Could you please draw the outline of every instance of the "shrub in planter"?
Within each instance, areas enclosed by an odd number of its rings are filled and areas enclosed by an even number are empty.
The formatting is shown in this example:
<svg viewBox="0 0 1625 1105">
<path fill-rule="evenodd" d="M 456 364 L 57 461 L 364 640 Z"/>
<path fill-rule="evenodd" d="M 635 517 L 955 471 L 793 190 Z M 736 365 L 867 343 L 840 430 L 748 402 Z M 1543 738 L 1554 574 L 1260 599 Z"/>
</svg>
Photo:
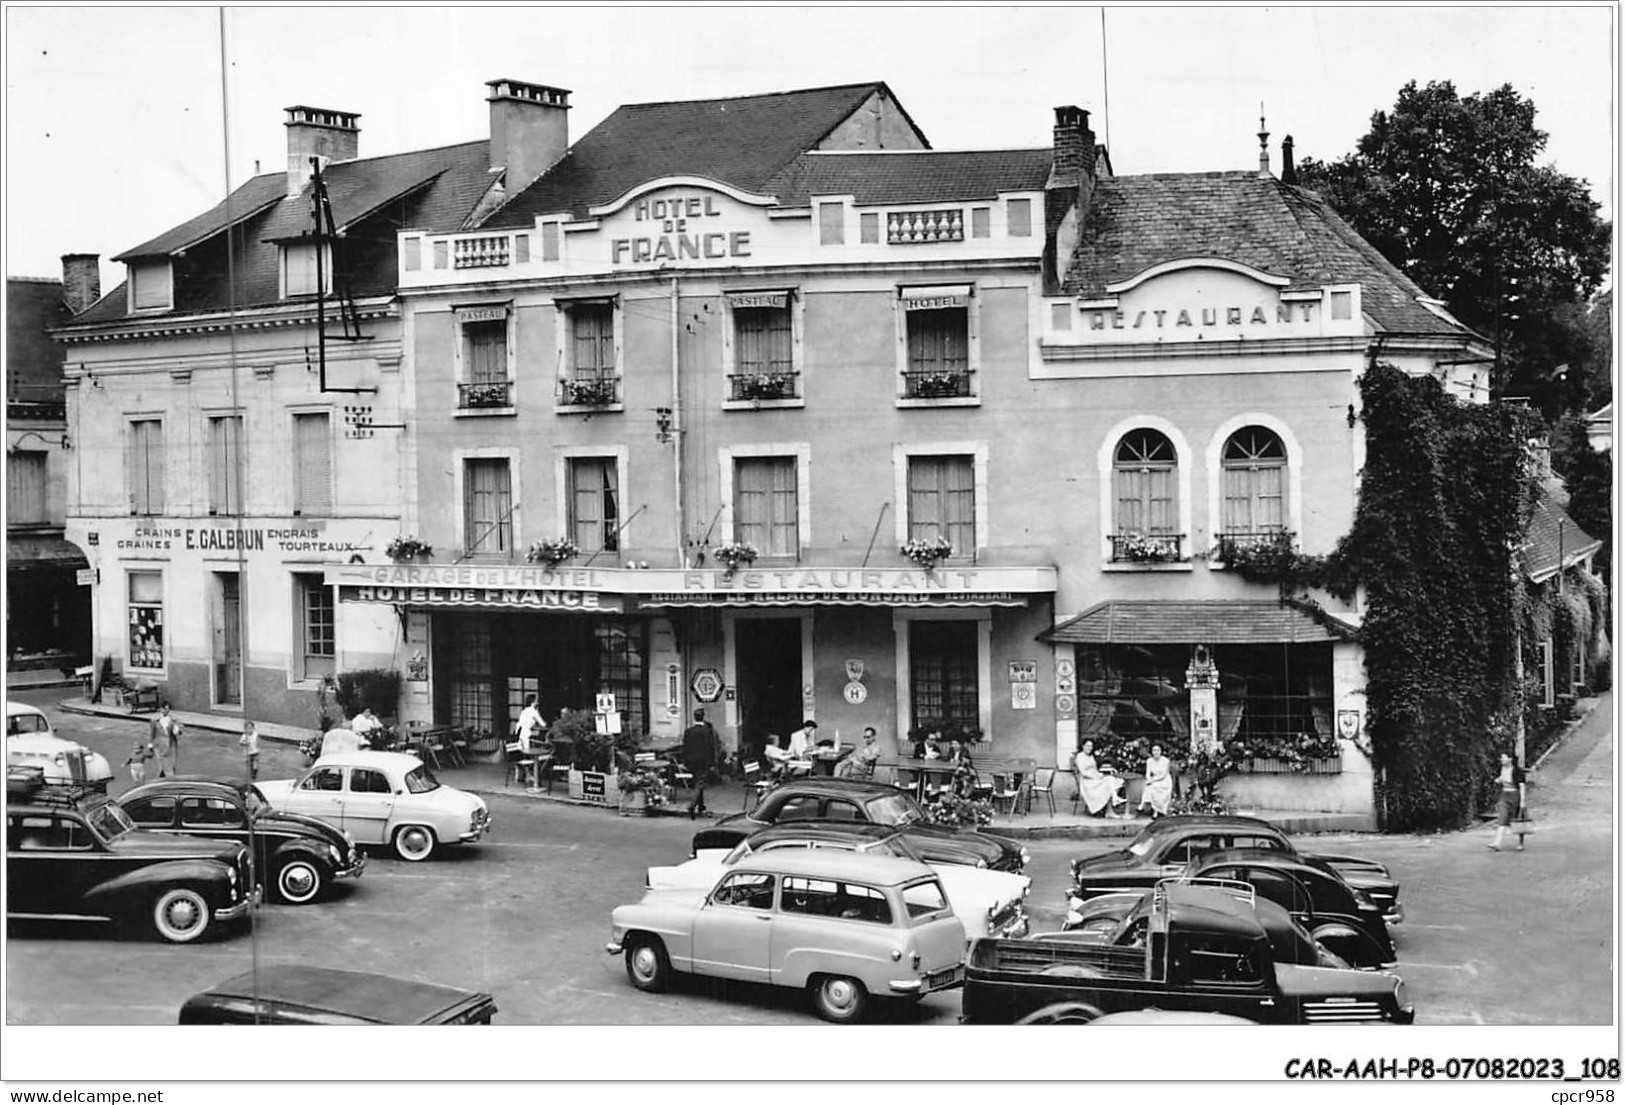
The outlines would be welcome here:
<svg viewBox="0 0 1625 1105">
<path fill-rule="evenodd" d="M 356 670 L 338 673 L 334 681 L 334 698 L 346 720 L 369 706 L 379 717 L 392 717 L 397 715 L 402 682 L 402 674 L 392 669 L 377 668 Z"/>
</svg>

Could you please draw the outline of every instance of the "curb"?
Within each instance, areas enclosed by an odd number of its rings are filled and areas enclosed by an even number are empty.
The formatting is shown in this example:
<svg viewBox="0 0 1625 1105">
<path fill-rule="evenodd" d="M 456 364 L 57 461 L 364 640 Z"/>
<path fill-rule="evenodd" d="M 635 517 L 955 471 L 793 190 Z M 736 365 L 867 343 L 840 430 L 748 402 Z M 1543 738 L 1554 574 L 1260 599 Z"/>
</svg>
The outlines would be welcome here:
<svg viewBox="0 0 1625 1105">
<path fill-rule="evenodd" d="M 64 700 L 56 703 L 56 708 L 65 713 L 111 719 L 150 723 L 152 714 L 137 714 L 90 705 L 81 705 L 78 700 Z M 217 722 L 201 721 L 185 721 L 186 729 L 232 735 L 241 733 L 241 722 L 230 719 L 221 719 Z M 271 733 L 259 729 L 259 738 L 262 743 L 272 743 L 296 746 L 305 738 Z M 199 715 L 203 717 L 212 717 L 212 715 Z"/>
</svg>

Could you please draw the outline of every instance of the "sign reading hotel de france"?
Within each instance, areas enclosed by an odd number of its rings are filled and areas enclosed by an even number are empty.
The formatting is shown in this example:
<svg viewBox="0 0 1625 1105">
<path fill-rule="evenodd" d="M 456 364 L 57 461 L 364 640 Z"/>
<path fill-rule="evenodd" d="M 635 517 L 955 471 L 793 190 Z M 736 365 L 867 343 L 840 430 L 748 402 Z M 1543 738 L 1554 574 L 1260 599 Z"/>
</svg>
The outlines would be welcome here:
<svg viewBox="0 0 1625 1105">
<path fill-rule="evenodd" d="M 969 604 L 1023 606 L 1029 594 L 1054 592 L 1054 568 L 940 568 L 932 572 L 898 569 L 790 567 L 752 570 L 637 569 L 409 564 L 369 565 L 327 565 L 325 583 L 339 587 L 340 601 L 389 603 L 422 606 L 474 606 L 592 612 L 621 612 L 631 598 L 644 607 L 820 603 L 895 605 Z"/>
</svg>

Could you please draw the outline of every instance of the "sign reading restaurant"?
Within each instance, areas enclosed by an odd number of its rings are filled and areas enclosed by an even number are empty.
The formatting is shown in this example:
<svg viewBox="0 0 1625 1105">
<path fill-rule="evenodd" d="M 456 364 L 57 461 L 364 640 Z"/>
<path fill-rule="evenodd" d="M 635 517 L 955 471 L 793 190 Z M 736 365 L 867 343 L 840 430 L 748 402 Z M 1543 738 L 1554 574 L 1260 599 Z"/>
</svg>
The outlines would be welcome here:
<svg viewBox="0 0 1625 1105">
<path fill-rule="evenodd" d="M 499 565 L 352 564 L 327 566 L 325 583 L 338 587 L 341 601 L 390 603 L 426 606 L 485 606 L 615 613 L 624 609 L 622 596 L 636 596 L 641 605 L 845 603 L 884 605 L 961 604 L 1020 605 L 1032 593 L 1054 593 L 1056 570 L 1048 567 L 1027 568 L 943 567 L 933 571 L 897 569 L 796 567 L 743 570 L 637 569 L 573 567 L 548 568 Z"/>
</svg>

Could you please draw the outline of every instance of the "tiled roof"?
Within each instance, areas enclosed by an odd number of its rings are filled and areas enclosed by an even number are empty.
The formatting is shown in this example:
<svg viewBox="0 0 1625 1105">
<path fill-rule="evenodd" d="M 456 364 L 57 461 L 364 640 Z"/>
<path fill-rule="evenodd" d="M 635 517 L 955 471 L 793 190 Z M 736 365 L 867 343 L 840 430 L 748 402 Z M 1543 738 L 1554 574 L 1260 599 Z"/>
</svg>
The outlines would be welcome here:
<svg viewBox="0 0 1625 1105">
<path fill-rule="evenodd" d="M 1080 230 L 1080 240 L 1065 279 L 1066 292 L 1092 298 L 1104 295 L 1106 286 L 1129 278 L 1157 263 L 1195 257 L 1223 257 L 1290 280 L 1293 287 L 1317 287 L 1326 283 L 1361 283 L 1364 310 L 1381 331 L 1397 333 L 1450 334 L 1469 333 L 1415 302 L 1425 292 L 1361 238 L 1317 194 L 1250 171 L 1107 177 L 1098 181 Z"/>
<path fill-rule="evenodd" d="M 1558 480 L 1538 480 L 1534 509 L 1518 556 L 1524 572 L 1532 582 L 1539 583 L 1556 574 L 1560 567 L 1570 567 L 1601 548 L 1602 542 L 1585 532 L 1568 514 L 1564 507 L 1568 495 Z"/>
<path fill-rule="evenodd" d="M 698 176 L 753 192 L 768 191 L 768 182 L 798 156 L 815 147 L 872 95 L 890 92 L 882 81 L 859 84 L 721 99 L 622 106 L 572 145 L 565 157 L 483 223 L 492 229 L 531 226 L 535 216 L 570 211 L 582 216 L 590 206 L 607 203 L 647 180 L 668 176 Z"/>
<path fill-rule="evenodd" d="M 854 195 L 856 204 L 947 202 L 995 198 L 998 192 L 1043 190 L 1049 175 L 1054 154 L 1048 148 L 982 151 L 900 151 L 808 153 L 794 160 L 765 187 L 785 206 L 805 206 L 813 195 Z"/>
<path fill-rule="evenodd" d="M 1348 639 L 1356 634 L 1355 628 L 1330 617 L 1331 626 L 1325 625 L 1300 608 L 1262 601 L 1193 600 L 1189 601 L 1121 600 L 1104 602 L 1039 635 L 1041 640 L 1066 643 L 1185 644 L 1195 643 L 1222 644 L 1312 643 Z"/>
<path fill-rule="evenodd" d="M 392 294 L 397 284 L 394 238 L 395 224 L 443 232 L 461 230 L 491 182 L 486 140 L 433 149 L 332 163 L 324 171 L 336 226 L 354 230 L 340 248 L 349 250 L 349 290 L 356 296 Z M 285 172 L 259 175 L 238 188 L 229 201 L 113 259 L 163 258 L 183 249 L 200 256 L 219 248 L 224 229 L 234 225 L 237 274 L 236 303 L 244 307 L 280 302 L 278 241 L 308 233 L 312 225 L 309 193 L 287 196 Z M 184 263 L 177 266 L 176 308 L 164 317 L 221 309 L 227 303 L 225 283 L 215 278 L 189 279 Z M 73 320 L 74 325 L 115 322 L 127 314 L 124 294 L 110 294 Z M 357 226 L 387 208 L 391 217 L 372 227 Z"/>
</svg>

